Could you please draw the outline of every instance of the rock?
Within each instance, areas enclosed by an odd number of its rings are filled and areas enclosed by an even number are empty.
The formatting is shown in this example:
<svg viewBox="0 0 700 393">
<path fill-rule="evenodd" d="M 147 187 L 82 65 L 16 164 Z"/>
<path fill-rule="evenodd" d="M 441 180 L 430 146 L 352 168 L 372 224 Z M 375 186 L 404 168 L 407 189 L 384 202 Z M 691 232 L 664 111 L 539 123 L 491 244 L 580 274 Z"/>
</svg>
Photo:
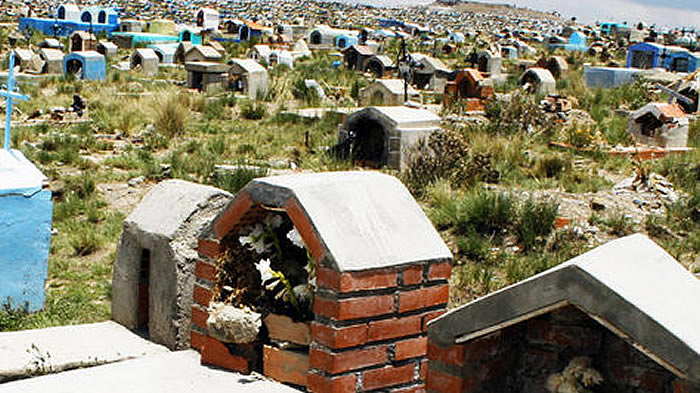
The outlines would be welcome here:
<svg viewBox="0 0 700 393">
<path fill-rule="evenodd" d="M 240 344 L 249 343 L 256 340 L 262 324 L 262 319 L 261 314 L 253 312 L 249 310 L 245 310 L 221 303 L 215 303 L 210 306 L 209 312 L 210 314 L 207 320 L 207 326 L 212 337 L 224 342 Z"/>
<path fill-rule="evenodd" d="M 600 211 L 605 210 L 606 206 L 602 203 L 598 201 L 591 201 L 590 204 L 591 209 L 595 211 Z"/>
<path fill-rule="evenodd" d="M 145 181 L 145 177 L 143 176 L 138 176 L 140 177 L 133 178 L 131 179 L 127 182 L 129 186 L 134 187 L 135 187 L 144 182 Z"/>
</svg>

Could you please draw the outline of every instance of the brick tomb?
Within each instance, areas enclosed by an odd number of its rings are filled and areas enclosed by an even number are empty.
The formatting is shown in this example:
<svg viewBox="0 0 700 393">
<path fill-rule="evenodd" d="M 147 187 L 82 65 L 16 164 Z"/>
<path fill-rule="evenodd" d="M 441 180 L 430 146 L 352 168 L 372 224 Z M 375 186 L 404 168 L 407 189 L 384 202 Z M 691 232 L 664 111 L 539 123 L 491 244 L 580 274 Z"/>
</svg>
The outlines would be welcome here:
<svg viewBox="0 0 700 393">
<path fill-rule="evenodd" d="M 256 179 L 251 182 L 215 220 L 199 241 L 200 258 L 197 262 L 191 337 L 192 347 L 201 351 L 202 363 L 245 373 L 256 370 L 278 380 L 316 392 L 365 392 L 380 391 L 412 392 L 423 391 L 426 374 L 426 323 L 445 311 L 448 299 L 448 281 L 451 271 L 451 254 L 431 223 L 403 185 L 393 177 L 373 172 L 339 172 Z M 307 279 L 315 276 L 309 315 L 305 318 L 293 312 L 286 315 L 259 309 L 264 325 L 255 339 L 245 343 L 223 342 L 212 328 L 212 300 L 221 299 L 221 286 L 217 282 L 227 273 L 221 262 L 249 256 L 236 243 L 245 228 L 277 220 L 284 234 L 291 227 L 298 232 L 312 261 Z M 227 298 L 234 303 L 259 290 L 249 287 L 233 290 L 240 295 Z M 270 266 L 281 266 L 273 260 Z"/>
<path fill-rule="evenodd" d="M 700 282 L 652 241 L 642 235 L 632 235 L 609 243 L 550 270 L 454 310 L 429 324 L 427 391 L 446 393 L 514 392 L 555 393 L 592 391 L 597 392 L 648 393 L 656 392 L 700 393 L 700 313 L 694 303 L 700 296 Z"/>
</svg>

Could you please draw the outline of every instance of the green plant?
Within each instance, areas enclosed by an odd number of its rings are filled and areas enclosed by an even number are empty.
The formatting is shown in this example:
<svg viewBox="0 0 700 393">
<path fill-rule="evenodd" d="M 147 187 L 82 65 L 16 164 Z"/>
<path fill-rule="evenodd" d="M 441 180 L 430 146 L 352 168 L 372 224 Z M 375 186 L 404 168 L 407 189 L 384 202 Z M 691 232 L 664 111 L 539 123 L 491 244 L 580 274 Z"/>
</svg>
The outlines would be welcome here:
<svg viewBox="0 0 700 393">
<path fill-rule="evenodd" d="M 265 117 L 266 113 L 265 105 L 261 104 L 248 102 L 241 108 L 241 115 L 244 119 L 253 120 L 259 120 Z"/>
<path fill-rule="evenodd" d="M 521 206 L 515 230 L 519 239 L 522 243 L 525 249 L 529 249 L 534 245 L 537 238 L 547 236 L 552 232 L 559 208 L 559 203 L 552 201 L 536 201 L 529 197 Z"/>
<path fill-rule="evenodd" d="M 185 131 L 185 126 L 189 113 L 187 106 L 183 104 L 183 100 L 176 94 L 170 94 L 158 100 L 158 103 L 154 109 L 155 114 L 154 123 L 155 129 L 157 133 L 168 138 L 172 138 L 178 136 L 183 135 Z"/>
<path fill-rule="evenodd" d="M 502 235 L 515 219 L 517 212 L 515 198 L 510 194 L 499 192 L 491 192 L 483 190 L 477 190 L 466 195 L 460 202 L 459 214 L 456 218 L 456 231 L 460 234 L 465 234 L 476 233 L 489 236 L 498 235 Z"/>
<path fill-rule="evenodd" d="M 235 194 L 252 180 L 256 178 L 267 176 L 267 169 L 247 166 L 243 165 L 238 165 L 231 171 L 227 171 L 223 173 L 219 173 L 215 175 L 214 184 L 215 186 L 223 189 L 235 195 Z"/>
</svg>

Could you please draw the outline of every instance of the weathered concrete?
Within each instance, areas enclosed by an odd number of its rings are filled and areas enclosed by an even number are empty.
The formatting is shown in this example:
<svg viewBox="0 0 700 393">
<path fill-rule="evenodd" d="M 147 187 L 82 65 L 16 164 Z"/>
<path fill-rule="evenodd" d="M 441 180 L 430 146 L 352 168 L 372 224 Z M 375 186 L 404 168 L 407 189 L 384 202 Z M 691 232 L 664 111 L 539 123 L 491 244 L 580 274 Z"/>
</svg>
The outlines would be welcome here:
<svg viewBox="0 0 700 393">
<path fill-rule="evenodd" d="M 253 180 L 245 189 L 254 201 L 269 206 L 280 206 L 292 195 L 304 209 L 327 252 L 327 259 L 341 271 L 360 271 L 420 262 L 451 259 L 452 255 L 437 231 L 406 188 L 397 178 L 376 172 L 336 172 L 270 177 Z"/>
<path fill-rule="evenodd" d="M 206 392 L 265 393 L 298 393 L 299 391 L 281 384 L 276 383 L 256 374 L 246 375 L 209 368 L 199 364 L 199 354 L 191 350 L 186 351 L 163 353 L 103 366 L 77 370 L 8 383 L 0 386 L 0 392 L 5 393 L 49 392 L 56 393 L 98 392 L 107 393 L 150 393 L 157 392 L 180 393 Z"/>
<path fill-rule="evenodd" d="M 0 382 L 73 369 L 100 365 L 168 351 L 164 347 L 147 341 L 114 322 L 110 321 L 100 323 L 70 326 L 65 326 L 25 331 L 0 333 Z M 48 388 L 44 391 L 54 390 Z"/>
<path fill-rule="evenodd" d="M 48 270 L 48 261 L 52 223 L 52 211 L 51 190 L 43 190 L 43 183 L 47 178 L 18 150 L 0 149 L 0 305 L 8 305 L 13 308 L 20 308 L 35 312 L 43 307 L 45 296 L 44 288 Z"/>
<path fill-rule="evenodd" d="M 197 256 L 196 247 L 200 232 L 228 203 L 232 197 L 228 192 L 215 188 L 178 180 L 170 180 L 161 183 L 148 193 L 124 223 L 124 229 L 119 242 L 114 268 L 112 314 L 113 319 L 130 329 L 142 329 L 146 327 L 139 317 L 144 315 L 145 302 L 139 303 L 139 280 L 144 281 L 140 274 L 144 272 L 147 278 L 145 285 L 148 289 L 147 329 L 151 340 L 173 349 L 189 348 L 189 333 L 195 260 Z M 141 271 L 145 259 L 150 269 L 146 272 Z"/>
<path fill-rule="evenodd" d="M 429 323 L 429 336 L 431 340 L 445 346 L 462 343 L 568 305 L 574 305 L 640 350 L 679 377 L 697 383 L 700 378 L 700 318 L 696 301 L 700 298 L 700 282 L 660 247 L 643 235 L 637 234 L 613 241 L 549 270 L 460 307 Z"/>
<path fill-rule="evenodd" d="M 440 117 L 428 110 L 399 106 L 388 106 L 386 107 L 368 107 L 355 112 L 347 117 L 338 131 L 338 142 L 342 143 L 349 139 L 351 134 L 355 134 L 355 142 L 360 148 L 362 156 L 354 158 L 371 163 L 385 165 L 390 168 L 403 170 L 407 167 L 413 148 L 423 139 L 440 130 Z"/>
</svg>

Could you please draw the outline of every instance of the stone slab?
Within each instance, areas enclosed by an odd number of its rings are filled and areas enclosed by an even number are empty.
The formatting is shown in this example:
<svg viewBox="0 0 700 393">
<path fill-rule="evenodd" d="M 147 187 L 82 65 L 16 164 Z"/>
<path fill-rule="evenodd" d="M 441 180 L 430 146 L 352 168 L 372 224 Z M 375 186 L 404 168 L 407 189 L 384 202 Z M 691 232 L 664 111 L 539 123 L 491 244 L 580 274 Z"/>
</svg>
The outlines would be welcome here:
<svg viewBox="0 0 700 393">
<path fill-rule="evenodd" d="M 125 221 L 129 223 L 136 223 L 140 229 L 146 232 L 162 235 L 172 239 L 175 233 L 192 214 L 203 207 L 212 197 L 219 195 L 230 195 L 226 192 L 214 187 L 201 185 L 181 180 L 169 180 L 160 183 L 149 192 Z"/>
<path fill-rule="evenodd" d="M 104 393 L 150 393 L 157 392 L 180 393 L 206 392 L 267 393 L 298 393 L 299 391 L 265 378 L 257 374 L 246 375 L 215 369 L 200 365 L 199 354 L 192 350 L 155 354 L 140 358 L 97 367 L 69 371 L 62 373 L 7 383 L 0 386 L 0 393 L 50 392 L 55 393 L 99 392 Z"/>
<path fill-rule="evenodd" d="M 115 322 L 109 321 L 91 324 L 55 327 L 42 329 L 0 333 L 0 382 L 37 375 L 54 373 L 77 368 L 96 366 L 158 353 L 167 352 L 166 348 L 143 339 Z"/>
</svg>

